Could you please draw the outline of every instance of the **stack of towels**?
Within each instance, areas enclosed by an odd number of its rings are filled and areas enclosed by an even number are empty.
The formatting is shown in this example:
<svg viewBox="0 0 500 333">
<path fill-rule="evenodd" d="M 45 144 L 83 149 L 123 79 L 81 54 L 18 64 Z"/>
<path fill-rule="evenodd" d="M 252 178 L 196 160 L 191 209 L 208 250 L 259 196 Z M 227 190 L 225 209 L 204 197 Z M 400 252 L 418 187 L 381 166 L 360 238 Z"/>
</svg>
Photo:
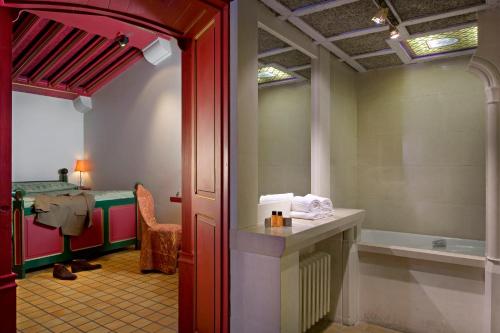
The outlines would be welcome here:
<svg viewBox="0 0 500 333">
<path fill-rule="evenodd" d="M 314 220 L 332 216 L 334 212 L 332 201 L 328 198 L 318 196 L 310 194 L 304 196 L 295 196 L 292 200 L 292 205 L 291 210 L 290 217 L 298 219 L 305 219 Z"/>
<path fill-rule="evenodd" d="M 285 193 L 281 194 L 276 194 L 264 195 L 260 196 L 260 204 L 266 204 L 280 202 L 285 202 L 287 201 L 292 202 L 294 195 L 293 193 Z"/>
</svg>

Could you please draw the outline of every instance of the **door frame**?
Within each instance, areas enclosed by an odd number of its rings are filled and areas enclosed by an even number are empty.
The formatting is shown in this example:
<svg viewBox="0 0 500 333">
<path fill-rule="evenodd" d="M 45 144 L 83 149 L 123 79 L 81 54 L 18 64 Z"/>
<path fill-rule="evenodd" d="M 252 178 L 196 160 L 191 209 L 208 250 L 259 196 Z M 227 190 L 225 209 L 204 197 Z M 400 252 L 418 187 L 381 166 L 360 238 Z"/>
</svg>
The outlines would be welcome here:
<svg viewBox="0 0 500 333">
<path fill-rule="evenodd" d="M 172 27 L 165 24 L 161 14 L 144 8 L 140 15 L 131 13 L 125 8 L 112 8 L 108 1 L 81 1 L 80 5 L 73 1 L 53 0 L 38 1 L 14 0 L 0 0 L 0 11 L 9 7 L 12 14 L 21 9 L 31 9 L 99 15 L 109 17 L 139 26 L 177 39 L 182 51 L 182 109 L 183 115 L 182 126 L 183 130 L 182 145 L 183 172 L 182 177 L 183 190 L 189 188 L 193 177 L 192 156 L 193 131 L 185 131 L 192 128 L 194 120 L 190 115 L 196 104 L 194 65 L 193 61 L 184 61 L 191 58 L 195 39 L 219 14 L 221 25 L 221 58 L 220 87 L 217 87 L 221 97 L 221 158 L 220 165 L 221 201 L 220 212 L 222 229 L 221 242 L 221 272 L 220 277 L 221 295 L 220 311 L 215 312 L 220 319 L 220 332 L 229 332 L 229 144 L 229 0 L 173 0 L 180 6 L 197 6 L 203 10 L 189 13 L 195 23 L 189 27 L 189 32 L 184 34 Z M 16 332 L 16 309 L 15 276 L 12 272 L 12 224 L 12 211 L 10 207 L 11 187 L 11 172 L 12 158 L 11 154 L 12 124 L 11 120 L 12 109 L 10 97 L 13 85 L 0 81 L 0 159 L 0 243 L 0 303 L 2 310 L 2 323 L 0 328 L 2 332 Z M 194 313 L 196 302 L 192 289 L 195 285 L 195 270 L 194 261 L 195 255 L 193 222 L 186 213 L 191 207 L 191 199 L 189 195 L 183 197 L 182 227 L 183 231 L 182 258 L 179 267 L 180 284 L 179 293 L 179 324 L 180 332 L 194 332 Z M 0 76 L 7 71 L 10 73 L 11 61 L 0 61 Z M 129 0 L 128 3 L 137 7 L 148 7 L 143 0 Z M 11 25 L 0 24 L 0 29 L 11 28 Z M 169 11 L 165 16 L 173 14 Z"/>
</svg>

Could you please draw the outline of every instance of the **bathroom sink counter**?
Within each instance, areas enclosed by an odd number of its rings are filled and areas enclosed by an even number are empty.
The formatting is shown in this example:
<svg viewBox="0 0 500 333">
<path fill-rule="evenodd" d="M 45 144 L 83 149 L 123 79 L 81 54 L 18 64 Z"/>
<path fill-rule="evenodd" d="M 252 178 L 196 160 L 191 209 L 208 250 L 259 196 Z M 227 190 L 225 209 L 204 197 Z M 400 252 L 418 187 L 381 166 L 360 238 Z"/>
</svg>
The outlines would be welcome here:
<svg viewBox="0 0 500 333">
<path fill-rule="evenodd" d="M 232 231 L 231 238 L 232 248 L 241 251 L 270 256 L 275 257 L 281 257 L 290 253 L 318 242 L 341 232 L 361 225 L 365 215 L 365 211 L 356 209 L 336 208 L 333 216 L 322 219 L 314 220 L 292 219 L 292 227 L 265 228 L 262 222 L 254 226 Z M 357 228 L 358 232 L 361 228 Z"/>
</svg>

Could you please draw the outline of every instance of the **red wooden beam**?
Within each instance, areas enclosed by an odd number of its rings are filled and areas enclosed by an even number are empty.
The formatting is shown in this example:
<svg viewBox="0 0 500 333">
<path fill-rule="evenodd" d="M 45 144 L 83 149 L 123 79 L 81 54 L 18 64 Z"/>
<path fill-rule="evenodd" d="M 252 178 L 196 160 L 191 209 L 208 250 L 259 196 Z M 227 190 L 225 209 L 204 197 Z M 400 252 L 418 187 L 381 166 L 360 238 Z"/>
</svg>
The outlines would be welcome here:
<svg viewBox="0 0 500 333">
<path fill-rule="evenodd" d="M 90 96 L 114 78 L 114 74 L 119 71 L 121 71 L 123 67 L 131 65 L 142 58 L 142 52 L 136 49 L 132 49 L 128 50 L 126 54 L 120 59 L 114 63 L 101 73 L 97 76 L 91 79 L 84 87 L 85 90 Z"/>
<path fill-rule="evenodd" d="M 55 23 L 51 25 L 51 26 L 45 34 L 38 39 L 33 47 L 28 50 L 18 61 L 16 58 L 16 64 L 13 70 L 12 77 L 14 79 L 20 75 L 27 66 L 29 66 L 34 57 L 36 57 L 41 51 L 64 27 L 64 26 L 60 24 Z"/>
<path fill-rule="evenodd" d="M 70 61 L 66 66 L 66 68 L 62 69 L 59 73 L 50 80 L 50 85 L 54 87 L 55 86 L 62 82 L 70 76 L 74 71 L 78 69 L 79 66 L 86 61 L 91 57 L 100 49 L 107 43 L 106 39 L 99 37 L 94 40 L 88 47 L 88 48 Z"/>
<path fill-rule="evenodd" d="M 34 83 L 29 84 L 18 82 L 13 82 L 12 84 L 14 92 L 15 91 L 41 95 L 45 96 L 54 97 L 72 100 L 76 98 L 80 95 L 85 95 L 81 94 L 71 91 L 67 91 L 62 88 L 58 89 L 53 89 L 44 85 L 40 84 L 32 84 Z"/>
<path fill-rule="evenodd" d="M 94 64 L 90 64 L 81 72 L 68 83 L 69 89 L 72 89 L 80 85 L 80 83 L 85 83 L 88 79 L 94 75 L 98 74 L 102 68 L 110 64 L 110 63 L 123 49 L 116 42 L 113 46 L 98 56 L 98 62 Z"/>
<path fill-rule="evenodd" d="M 28 32 L 33 28 L 35 24 L 37 24 L 40 19 L 36 16 L 32 15 L 26 15 L 28 16 L 23 16 L 18 19 L 22 19 L 22 21 L 14 32 L 13 41 L 12 40 L 13 46 L 14 46 L 18 44 L 22 39 L 26 37 Z"/>
<path fill-rule="evenodd" d="M 77 43 L 81 41 L 88 34 L 83 31 L 75 31 L 69 39 L 65 41 L 62 45 L 57 47 L 61 50 L 53 53 L 49 58 L 45 59 L 44 63 L 31 75 L 30 80 L 34 83 L 39 82 L 49 70 L 53 69 L 57 62 L 69 53 Z"/>
</svg>

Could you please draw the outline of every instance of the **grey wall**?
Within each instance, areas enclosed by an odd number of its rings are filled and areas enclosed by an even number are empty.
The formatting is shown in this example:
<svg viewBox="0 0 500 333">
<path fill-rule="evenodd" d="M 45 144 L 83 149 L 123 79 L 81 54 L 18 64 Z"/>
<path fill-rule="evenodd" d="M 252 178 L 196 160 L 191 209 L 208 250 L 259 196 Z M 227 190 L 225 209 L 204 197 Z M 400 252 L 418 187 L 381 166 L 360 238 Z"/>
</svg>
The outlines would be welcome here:
<svg viewBox="0 0 500 333">
<path fill-rule="evenodd" d="M 332 60 L 331 69 L 331 130 L 330 134 L 331 138 L 331 197 L 335 207 L 355 208 L 357 201 L 357 109 L 356 78 L 357 74 L 351 69 L 337 60 Z"/>
<path fill-rule="evenodd" d="M 181 190 L 181 54 L 174 41 L 172 45 L 173 52 L 172 56 L 156 67 L 142 60 L 93 96 L 93 111 L 85 115 L 85 153 L 92 162 L 93 170 L 89 175 L 89 182 L 96 189 L 132 189 L 136 182 L 141 182 L 152 191 L 156 202 L 157 215 L 161 223 L 180 223 L 180 204 L 169 203 L 169 197 Z"/>
<path fill-rule="evenodd" d="M 311 87 L 309 83 L 269 87 L 259 89 L 259 194 L 292 192 L 298 195 L 304 195 L 310 192 L 311 176 L 310 166 L 311 146 Z"/>
<path fill-rule="evenodd" d="M 469 57 L 457 59 L 447 60 L 369 72 L 358 75 L 358 205 L 368 211 L 364 227 L 386 230 L 476 239 L 485 239 L 485 214 L 484 95 L 482 83 L 474 76 L 466 71 Z"/>
<path fill-rule="evenodd" d="M 70 100 L 18 92 L 13 92 L 13 145 L 12 149 L 13 167 L 13 181 L 58 180 L 58 169 L 66 167 L 69 171 L 69 182 L 79 183 L 79 173 L 74 172 L 75 160 L 83 158 L 84 144 L 84 115 L 75 110 Z"/>
</svg>

